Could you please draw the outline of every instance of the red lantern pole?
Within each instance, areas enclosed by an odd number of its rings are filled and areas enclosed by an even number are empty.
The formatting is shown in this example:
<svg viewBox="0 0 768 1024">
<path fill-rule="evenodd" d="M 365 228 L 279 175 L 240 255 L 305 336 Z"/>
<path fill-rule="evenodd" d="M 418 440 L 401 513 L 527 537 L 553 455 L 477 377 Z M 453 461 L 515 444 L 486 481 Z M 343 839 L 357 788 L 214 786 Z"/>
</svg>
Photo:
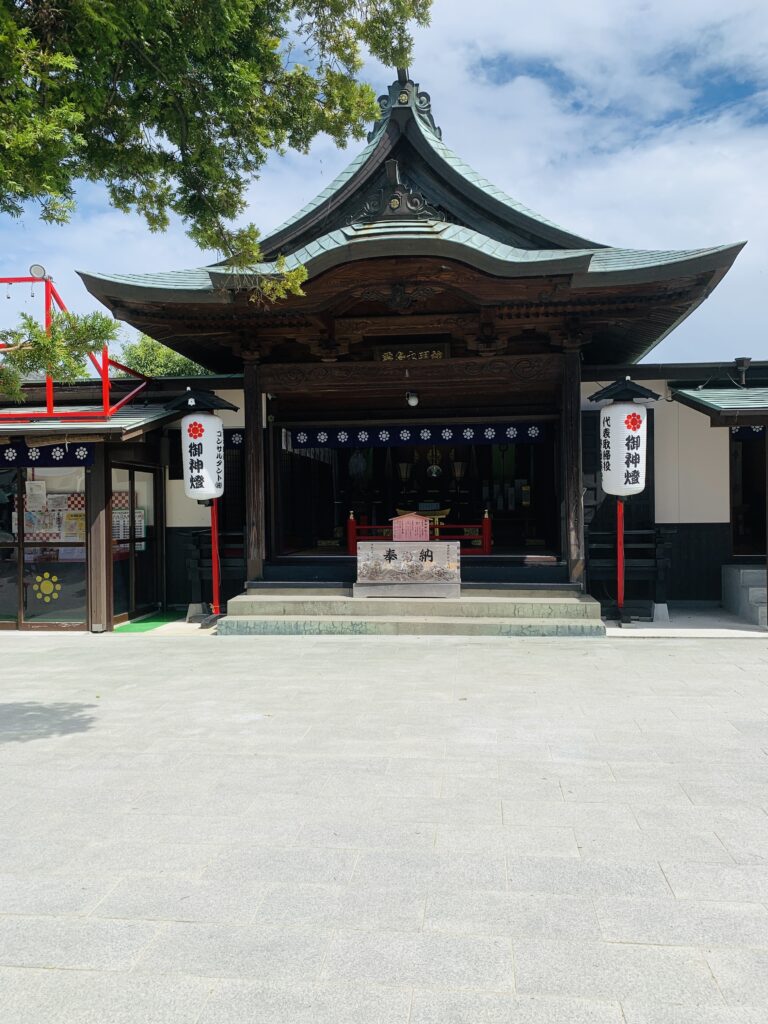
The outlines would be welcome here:
<svg viewBox="0 0 768 1024">
<path fill-rule="evenodd" d="M 617 514 L 617 601 L 621 619 L 624 605 L 625 579 L 624 529 L 624 500 L 620 496 L 617 500 L 616 510 Z"/>
<path fill-rule="evenodd" d="M 211 538 L 212 560 L 212 611 L 213 615 L 220 615 L 220 569 L 219 546 L 218 515 L 218 499 L 214 498 L 211 502 Z"/>
</svg>

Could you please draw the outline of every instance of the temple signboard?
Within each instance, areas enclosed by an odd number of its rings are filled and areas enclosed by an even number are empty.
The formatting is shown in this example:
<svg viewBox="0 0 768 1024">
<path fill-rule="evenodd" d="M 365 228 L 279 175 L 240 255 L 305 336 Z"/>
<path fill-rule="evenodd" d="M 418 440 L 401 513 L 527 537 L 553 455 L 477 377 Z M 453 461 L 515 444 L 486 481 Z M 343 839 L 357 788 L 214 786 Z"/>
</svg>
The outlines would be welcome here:
<svg viewBox="0 0 768 1024">
<path fill-rule="evenodd" d="M 392 519 L 392 541 L 403 542 L 413 541 L 418 542 L 429 542 L 430 536 L 430 522 L 428 517 L 414 513 L 406 513 Z"/>
<path fill-rule="evenodd" d="M 460 553 L 458 541 L 393 541 L 367 541 L 357 543 L 357 581 L 354 587 L 354 596 L 405 597 L 460 597 Z"/>
</svg>

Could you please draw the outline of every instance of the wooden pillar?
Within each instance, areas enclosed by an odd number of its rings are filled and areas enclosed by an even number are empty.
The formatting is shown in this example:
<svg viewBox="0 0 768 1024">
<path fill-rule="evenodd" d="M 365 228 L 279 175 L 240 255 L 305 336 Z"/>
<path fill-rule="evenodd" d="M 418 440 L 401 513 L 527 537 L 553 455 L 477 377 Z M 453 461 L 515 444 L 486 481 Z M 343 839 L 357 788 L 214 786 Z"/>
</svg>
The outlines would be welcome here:
<svg viewBox="0 0 768 1024">
<path fill-rule="evenodd" d="M 568 564 L 570 581 L 585 586 L 585 554 L 582 469 L 580 371 L 580 351 L 575 348 L 565 350 L 562 395 L 561 427 L 564 495 L 566 557 Z"/>
<path fill-rule="evenodd" d="M 262 579 L 265 551 L 265 512 L 263 418 L 263 405 L 258 363 L 251 359 L 244 362 L 244 442 L 246 501 L 245 548 L 248 581 Z"/>
<path fill-rule="evenodd" d="M 102 632 L 111 628 L 110 615 L 111 604 L 109 590 L 111 578 L 111 560 L 108 498 L 106 453 L 104 442 L 95 443 L 94 464 L 86 470 L 87 562 L 89 629 L 94 632 Z"/>
</svg>

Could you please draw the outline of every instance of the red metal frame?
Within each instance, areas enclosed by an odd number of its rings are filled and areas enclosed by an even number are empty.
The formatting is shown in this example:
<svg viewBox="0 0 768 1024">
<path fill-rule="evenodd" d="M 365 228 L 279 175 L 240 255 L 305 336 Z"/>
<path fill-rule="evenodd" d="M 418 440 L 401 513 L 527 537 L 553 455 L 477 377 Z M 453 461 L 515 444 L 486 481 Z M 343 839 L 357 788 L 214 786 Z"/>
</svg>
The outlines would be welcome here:
<svg viewBox="0 0 768 1024">
<path fill-rule="evenodd" d="M 430 540 L 445 541 L 459 541 L 461 554 L 490 555 L 492 551 L 492 521 L 487 510 L 481 523 L 468 524 L 442 523 L 438 525 L 430 524 Z M 366 540 L 392 540 L 392 527 L 387 525 L 370 526 L 358 524 L 351 511 L 347 523 L 347 553 L 356 557 L 358 542 Z M 471 536 L 462 531 L 475 530 L 479 533 Z M 475 547 L 473 542 L 480 539 L 480 547 Z"/>
<path fill-rule="evenodd" d="M 212 561 L 212 615 L 220 615 L 221 611 L 220 598 L 220 563 L 219 540 L 218 511 L 218 498 L 213 498 L 211 504 L 211 539 Z"/>
<path fill-rule="evenodd" d="M 32 412 L 22 409 L 0 410 L 0 421 L 20 422 L 50 419 L 80 421 L 107 420 L 145 389 L 151 379 L 111 358 L 105 344 L 99 357 L 94 353 L 89 353 L 89 357 L 97 372 L 101 382 L 101 408 L 84 411 L 56 411 L 53 379 L 50 374 L 46 374 L 46 408 L 44 412 Z M 51 330 L 54 302 L 61 312 L 68 312 L 66 307 L 50 277 L 40 278 L 30 277 L 0 277 L 0 284 L 44 284 L 44 321 L 46 333 Z M 141 382 L 128 394 L 113 404 L 111 398 L 111 386 L 110 369 L 116 369 L 129 374 Z M 12 346 L 0 342 L 0 353 Z"/>
</svg>

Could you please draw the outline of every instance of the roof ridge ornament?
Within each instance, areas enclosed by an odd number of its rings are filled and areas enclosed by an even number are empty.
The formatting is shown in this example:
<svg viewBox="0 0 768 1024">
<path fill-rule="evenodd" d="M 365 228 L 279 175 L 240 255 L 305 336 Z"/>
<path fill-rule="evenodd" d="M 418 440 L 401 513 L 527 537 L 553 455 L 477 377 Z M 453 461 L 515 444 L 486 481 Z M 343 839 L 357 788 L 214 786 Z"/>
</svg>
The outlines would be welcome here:
<svg viewBox="0 0 768 1024">
<path fill-rule="evenodd" d="M 372 191 L 366 196 L 362 208 L 348 218 L 347 225 L 398 218 L 425 220 L 447 221 L 446 212 L 430 203 L 424 193 L 408 184 L 401 176 L 399 165 L 397 159 L 390 159 L 385 162 L 386 184 Z"/>
<path fill-rule="evenodd" d="M 421 91 L 419 85 L 410 78 L 408 69 L 398 67 L 397 72 L 398 78 L 389 88 L 387 95 L 381 95 L 378 99 L 381 116 L 377 119 L 367 137 L 369 143 L 373 142 L 384 130 L 386 125 L 393 113 L 408 112 L 417 117 L 435 136 L 438 140 L 442 140 L 442 130 L 436 125 L 431 109 L 431 97 L 427 92 Z"/>
</svg>

